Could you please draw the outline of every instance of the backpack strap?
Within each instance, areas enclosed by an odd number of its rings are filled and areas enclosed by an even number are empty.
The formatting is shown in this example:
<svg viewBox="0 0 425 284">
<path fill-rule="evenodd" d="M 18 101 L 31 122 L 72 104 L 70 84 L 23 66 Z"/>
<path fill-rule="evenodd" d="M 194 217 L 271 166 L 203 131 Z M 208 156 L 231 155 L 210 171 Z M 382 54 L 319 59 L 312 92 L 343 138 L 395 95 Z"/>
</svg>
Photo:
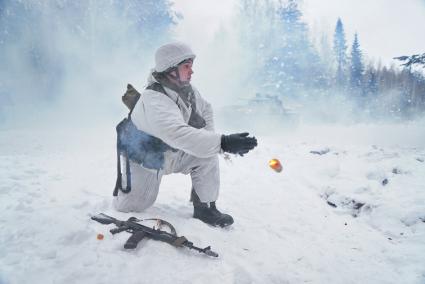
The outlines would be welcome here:
<svg viewBox="0 0 425 284">
<path fill-rule="evenodd" d="M 126 160 L 126 181 L 127 181 L 126 185 L 126 189 L 123 188 L 122 181 L 121 160 L 121 156 L 119 146 L 120 143 L 119 140 L 118 128 L 123 124 L 125 120 L 123 120 L 117 127 L 117 144 L 116 148 L 117 152 L 117 175 L 116 184 L 113 192 L 113 196 L 117 196 L 118 195 L 118 191 L 120 190 L 124 193 L 129 193 L 131 190 L 131 174 L 130 170 L 129 159 L 127 151 L 125 149 L 124 153 Z M 129 114 L 127 119 L 131 119 Z"/>
<path fill-rule="evenodd" d="M 117 196 L 118 195 L 118 191 L 120 190 L 124 193 L 129 193 L 131 190 L 131 174 L 130 170 L 129 159 L 127 153 L 125 154 L 126 158 L 126 175 L 127 179 L 126 180 L 127 182 L 126 189 L 123 188 L 122 183 L 122 177 L 121 166 L 120 153 L 118 149 L 117 152 L 117 178 L 115 187 L 113 192 L 113 196 Z"/>
<path fill-rule="evenodd" d="M 129 160 L 127 153 L 125 153 L 126 165 L 126 188 L 124 189 L 122 185 L 122 178 L 121 165 L 120 154 L 118 150 L 117 152 L 117 178 L 115 188 L 113 192 L 113 196 L 117 196 L 118 194 L 118 190 L 120 190 L 124 193 L 129 193 L 131 190 L 131 174 Z"/>
<path fill-rule="evenodd" d="M 117 175 L 116 184 L 113 192 L 113 196 L 117 196 L 119 190 L 123 190 L 122 185 L 122 175 L 120 161 L 120 153 L 118 147 L 117 148 Z"/>
</svg>

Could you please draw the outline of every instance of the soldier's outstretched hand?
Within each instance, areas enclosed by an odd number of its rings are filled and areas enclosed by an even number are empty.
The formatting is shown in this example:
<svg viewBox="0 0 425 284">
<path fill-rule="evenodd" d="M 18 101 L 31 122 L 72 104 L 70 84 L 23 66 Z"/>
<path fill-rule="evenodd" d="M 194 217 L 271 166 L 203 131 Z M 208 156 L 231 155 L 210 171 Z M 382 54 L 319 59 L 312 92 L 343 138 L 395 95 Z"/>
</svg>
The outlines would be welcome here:
<svg viewBox="0 0 425 284">
<path fill-rule="evenodd" d="M 254 137 L 249 137 L 248 138 L 249 134 L 248 132 L 243 132 L 245 133 L 238 133 L 227 135 L 222 135 L 221 140 L 221 147 L 225 153 L 226 152 L 227 152 L 235 154 L 244 155 L 257 146 L 257 139 Z"/>
</svg>

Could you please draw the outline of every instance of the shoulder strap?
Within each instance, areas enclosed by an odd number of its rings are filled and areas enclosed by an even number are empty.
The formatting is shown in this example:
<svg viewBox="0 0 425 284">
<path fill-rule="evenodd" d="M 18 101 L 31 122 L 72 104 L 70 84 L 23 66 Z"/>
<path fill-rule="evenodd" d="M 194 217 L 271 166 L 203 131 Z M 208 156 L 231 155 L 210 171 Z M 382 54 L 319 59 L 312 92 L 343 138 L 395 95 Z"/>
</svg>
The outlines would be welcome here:
<svg viewBox="0 0 425 284">
<path fill-rule="evenodd" d="M 157 82 L 153 82 L 153 83 L 146 87 L 146 89 L 153 90 L 164 94 L 168 96 L 164 88 L 161 84 Z"/>
<path fill-rule="evenodd" d="M 176 100 L 175 100 L 169 96 L 162 85 L 161 84 L 157 82 L 153 82 L 153 83 L 146 87 L 146 89 L 153 90 L 161 93 L 165 95 L 174 101 L 180 109 L 179 103 L 178 105 L 179 100 L 179 96 L 178 95 Z"/>
</svg>

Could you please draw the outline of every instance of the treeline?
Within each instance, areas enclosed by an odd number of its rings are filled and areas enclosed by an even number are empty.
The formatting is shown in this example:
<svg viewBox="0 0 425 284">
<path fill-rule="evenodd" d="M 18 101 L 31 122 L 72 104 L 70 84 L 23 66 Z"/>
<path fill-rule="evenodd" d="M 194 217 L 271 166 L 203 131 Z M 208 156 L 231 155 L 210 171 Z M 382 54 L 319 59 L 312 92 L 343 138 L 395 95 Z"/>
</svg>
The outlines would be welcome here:
<svg viewBox="0 0 425 284">
<path fill-rule="evenodd" d="M 393 66 L 389 67 L 368 63 L 363 57 L 363 53 L 360 46 L 358 35 L 356 32 L 350 51 L 347 47 L 342 19 L 338 19 L 336 25 L 333 40 L 334 61 L 336 62 L 335 75 L 332 87 L 343 90 L 365 110 L 375 117 L 391 115 L 396 118 L 409 118 L 425 110 L 425 79 L 420 71 L 415 70 L 411 64 L 406 66 L 402 69 Z"/>
<path fill-rule="evenodd" d="M 251 50 L 256 68 L 246 77 L 248 82 L 254 82 L 259 87 L 259 91 L 280 96 L 284 100 L 288 101 L 295 100 L 307 102 L 323 99 L 331 101 L 335 97 L 353 106 L 353 111 L 362 113 L 364 117 L 378 118 L 390 116 L 397 119 L 410 118 L 425 112 L 425 80 L 422 73 L 410 65 L 401 66 L 401 61 L 394 61 L 395 65 L 391 67 L 374 64 L 364 57 L 360 35 L 356 33 L 352 42 L 347 42 L 343 21 L 338 19 L 335 26 L 332 41 L 325 35 L 314 35 L 317 40 L 313 43 L 307 24 L 302 20 L 302 13 L 297 0 L 280 1 L 264 0 L 241 0 L 239 29 L 241 36 L 240 40 L 246 49 Z"/>
</svg>

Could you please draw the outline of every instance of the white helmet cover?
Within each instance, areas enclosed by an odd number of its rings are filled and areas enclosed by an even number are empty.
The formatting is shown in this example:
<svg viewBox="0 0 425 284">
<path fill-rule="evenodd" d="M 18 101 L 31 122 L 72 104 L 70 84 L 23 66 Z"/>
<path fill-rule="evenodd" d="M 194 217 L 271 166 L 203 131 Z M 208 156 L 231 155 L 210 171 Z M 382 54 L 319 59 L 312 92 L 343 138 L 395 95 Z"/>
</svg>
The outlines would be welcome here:
<svg viewBox="0 0 425 284">
<path fill-rule="evenodd" d="M 155 72 L 163 72 L 172 67 L 176 66 L 183 61 L 189 59 L 193 60 L 196 56 L 188 45 L 180 42 L 176 42 L 172 43 L 166 44 L 158 48 L 155 54 Z"/>
</svg>

